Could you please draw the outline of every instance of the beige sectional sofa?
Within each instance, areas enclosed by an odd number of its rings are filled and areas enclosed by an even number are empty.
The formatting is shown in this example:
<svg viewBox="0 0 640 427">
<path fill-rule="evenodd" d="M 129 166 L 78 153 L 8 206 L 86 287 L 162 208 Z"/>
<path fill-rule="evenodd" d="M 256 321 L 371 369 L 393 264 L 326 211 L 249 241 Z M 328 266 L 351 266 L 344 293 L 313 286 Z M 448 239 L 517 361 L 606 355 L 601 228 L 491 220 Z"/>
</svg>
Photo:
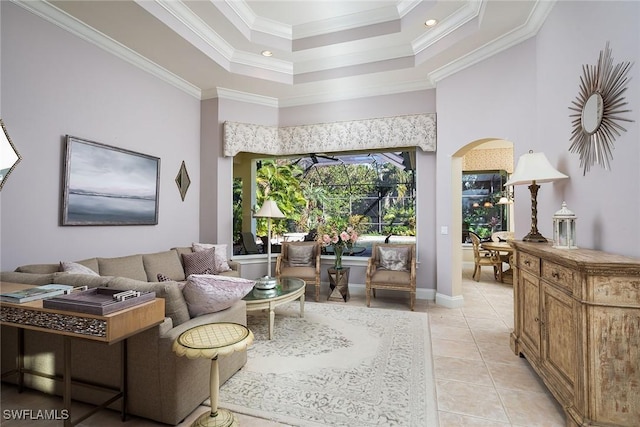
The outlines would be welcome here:
<svg viewBox="0 0 640 427">
<path fill-rule="evenodd" d="M 209 396 L 210 361 L 206 359 L 190 359 L 177 356 L 172 350 L 173 341 L 183 332 L 198 325 L 215 322 L 233 322 L 246 325 L 246 306 L 242 299 L 226 310 L 191 318 L 179 282 L 186 279 L 181 254 L 191 253 L 191 247 L 181 247 L 162 252 L 114 258 L 92 258 L 76 262 L 100 275 L 60 273 L 60 264 L 42 264 L 21 266 L 14 271 L 0 273 L 0 279 L 4 282 L 24 283 L 38 285 L 52 283 L 94 287 L 103 286 L 126 290 L 155 291 L 157 296 L 165 299 L 165 318 L 163 323 L 128 339 L 128 388 L 127 413 L 173 425 L 178 424 Z M 121 365 L 119 344 L 110 345 L 75 338 L 72 342 L 72 378 L 118 388 Z M 62 336 L 25 329 L 25 349 L 24 368 L 59 376 L 62 372 L 63 341 Z M 3 325 L 1 332 L 1 369 L 4 374 L 15 367 L 17 351 L 17 328 Z M 219 364 L 221 385 L 246 363 L 246 350 L 221 358 Z M 61 394 L 62 386 L 60 381 L 26 374 L 25 386 L 49 393 Z M 110 396 L 99 390 L 73 385 L 72 399 L 93 403 L 103 402 Z M 240 277 L 238 264 L 229 261 L 232 270 L 221 274 Z M 170 278 L 170 281 L 158 282 L 158 273 Z M 2 380 L 16 382 L 16 375 L 11 375 Z M 119 410 L 120 402 L 112 406 Z"/>
</svg>

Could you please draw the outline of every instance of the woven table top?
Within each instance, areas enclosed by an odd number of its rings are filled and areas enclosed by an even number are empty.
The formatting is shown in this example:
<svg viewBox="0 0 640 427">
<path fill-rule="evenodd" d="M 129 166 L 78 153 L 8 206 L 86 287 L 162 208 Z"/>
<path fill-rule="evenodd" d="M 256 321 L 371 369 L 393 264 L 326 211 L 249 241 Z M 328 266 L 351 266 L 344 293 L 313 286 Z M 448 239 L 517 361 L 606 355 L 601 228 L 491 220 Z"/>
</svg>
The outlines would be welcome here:
<svg viewBox="0 0 640 427">
<path fill-rule="evenodd" d="M 173 351 L 180 356 L 186 356 L 189 358 L 197 358 L 201 357 L 212 358 L 229 354 L 234 352 L 243 350 L 253 342 L 254 337 L 252 332 L 246 327 L 242 325 L 234 323 L 212 323 L 194 327 L 182 333 L 176 340 L 173 345 Z"/>
</svg>

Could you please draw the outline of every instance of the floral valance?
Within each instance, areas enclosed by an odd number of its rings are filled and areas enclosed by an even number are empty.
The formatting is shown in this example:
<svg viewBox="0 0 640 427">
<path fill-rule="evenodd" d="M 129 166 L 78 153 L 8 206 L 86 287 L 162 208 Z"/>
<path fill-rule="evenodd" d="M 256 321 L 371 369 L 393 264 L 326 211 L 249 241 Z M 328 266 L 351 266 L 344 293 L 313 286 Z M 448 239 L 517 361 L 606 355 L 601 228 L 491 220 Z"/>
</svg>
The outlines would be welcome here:
<svg viewBox="0 0 640 427">
<path fill-rule="evenodd" d="M 247 152 L 271 155 L 284 155 L 317 153 L 409 147 L 419 147 L 424 151 L 436 151 L 436 115 L 432 113 L 350 121 L 283 127 L 259 125 L 233 122 L 224 122 L 224 156 L 234 156 L 241 152 Z"/>
</svg>

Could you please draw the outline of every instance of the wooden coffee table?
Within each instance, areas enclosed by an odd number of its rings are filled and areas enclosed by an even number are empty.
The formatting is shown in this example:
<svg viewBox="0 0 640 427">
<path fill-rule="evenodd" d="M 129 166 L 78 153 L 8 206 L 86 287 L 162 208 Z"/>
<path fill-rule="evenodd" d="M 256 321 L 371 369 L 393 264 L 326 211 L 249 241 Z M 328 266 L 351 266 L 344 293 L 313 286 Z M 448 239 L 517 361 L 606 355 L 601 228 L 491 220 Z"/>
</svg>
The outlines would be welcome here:
<svg viewBox="0 0 640 427">
<path fill-rule="evenodd" d="M 280 305 L 298 299 L 300 300 L 300 318 L 304 317 L 305 281 L 301 279 L 289 277 L 283 277 L 278 280 L 275 288 L 271 290 L 261 290 L 255 288 L 242 299 L 246 302 L 246 312 L 269 309 L 269 339 L 273 339 L 274 332 L 275 308 Z"/>
</svg>

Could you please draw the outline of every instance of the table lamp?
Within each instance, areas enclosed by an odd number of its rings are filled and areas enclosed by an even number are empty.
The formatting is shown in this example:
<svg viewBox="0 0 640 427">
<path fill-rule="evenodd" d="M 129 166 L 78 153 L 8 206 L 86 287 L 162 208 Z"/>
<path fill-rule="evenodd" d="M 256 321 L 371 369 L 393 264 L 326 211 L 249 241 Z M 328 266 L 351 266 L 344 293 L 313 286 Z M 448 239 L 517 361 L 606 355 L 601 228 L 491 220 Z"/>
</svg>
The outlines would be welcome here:
<svg viewBox="0 0 640 427">
<path fill-rule="evenodd" d="M 540 234 L 537 228 L 537 195 L 539 187 L 538 183 L 550 182 L 562 179 L 568 178 L 568 176 L 560 172 L 553 167 L 543 153 L 535 153 L 530 150 L 529 153 L 520 156 L 515 170 L 511 177 L 503 186 L 529 184 L 528 187 L 531 193 L 531 231 L 521 240 L 531 242 L 547 242 L 547 239 Z"/>
<path fill-rule="evenodd" d="M 268 224 L 268 228 L 267 251 L 268 255 L 267 262 L 267 275 L 256 280 L 256 287 L 260 289 L 271 289 L 276 287 L 276 279 L 271 276 L 271 224 L 272 218 L 285 218 L 285 216 L 279 209 L 275 201 L 269 199 L 264 201 L 262 206 L 254 216 L 256 218 L 267 218 Z"/>
</svg>

